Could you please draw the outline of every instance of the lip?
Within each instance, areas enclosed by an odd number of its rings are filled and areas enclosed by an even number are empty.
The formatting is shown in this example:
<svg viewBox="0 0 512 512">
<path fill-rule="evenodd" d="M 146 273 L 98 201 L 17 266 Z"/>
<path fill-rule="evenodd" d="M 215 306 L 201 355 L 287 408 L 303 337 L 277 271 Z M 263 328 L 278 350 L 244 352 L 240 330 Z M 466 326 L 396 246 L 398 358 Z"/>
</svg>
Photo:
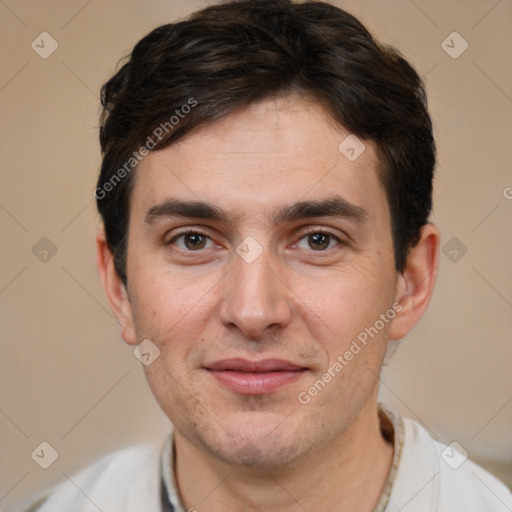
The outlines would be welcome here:
<svg viewBox="0 0 512 512">
<path fill-rule="evenodd" d="M 271 393 L 286 385 L 300 378 L 308 369 L 300 366 L 288 361 L 279 359 L 267 359 L 259 361 L 252 361 L 241 358 L 232 358 L 217 361 L 204 367 L 219 383 L 238 394 L 251 395 L 258 395 Z"/>
</svg>

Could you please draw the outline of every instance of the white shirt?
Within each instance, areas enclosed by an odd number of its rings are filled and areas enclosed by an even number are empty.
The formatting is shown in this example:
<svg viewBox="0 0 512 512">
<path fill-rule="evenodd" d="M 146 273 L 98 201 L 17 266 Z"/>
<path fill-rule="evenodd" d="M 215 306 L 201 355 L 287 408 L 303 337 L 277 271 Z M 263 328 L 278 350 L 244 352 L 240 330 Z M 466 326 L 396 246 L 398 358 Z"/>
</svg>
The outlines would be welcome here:
<svg viewBox="0 0 512 512">
<path fill-rule="evenodd" d="M 451 445 L 447 447 L 434 440 L 422 426 L 414 420 L 402 417 L 381 405 L 381 409 L 393 425 L 394 453 L 393 462 L 384 491 L 374 512 L 512 512 L 512 494 L 507 487 L 486 471 L 457 452 Z M 157 451 L 139 447 L 121 450 L 104 458 L 61 483 L 41 505 L 27 510 L 41 512 L 122 512 L 186 512 L 180 500 L 174 473 L 174 458 L 171 433 L 161 450 Z"/>
</svg>

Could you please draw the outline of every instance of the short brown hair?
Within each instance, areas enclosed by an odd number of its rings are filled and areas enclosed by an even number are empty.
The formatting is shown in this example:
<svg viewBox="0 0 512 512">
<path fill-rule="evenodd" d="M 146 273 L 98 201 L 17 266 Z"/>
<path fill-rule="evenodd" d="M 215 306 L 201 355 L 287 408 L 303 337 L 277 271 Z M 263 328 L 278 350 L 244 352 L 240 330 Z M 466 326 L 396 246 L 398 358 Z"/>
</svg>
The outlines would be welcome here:
<svg viewBox="0 0 512 512">
<path fill-rule="evenodd" d="M 380 176 L 390 209 L 396 269 L 403 270 L 409 248 L 417 244 L 420 229 L 427 221 L 431 210 L 435 147 L 423 83 L 414 69 L 395 49 L 378 44 L 367 30 L 354 16 L 328 3 L 312 1 L 297 3 L 287 0 L 236 0 L 204 8 L 186 20 L 158 27 L 136 44 L 129 59 L 101 89 L 102 111 L 100 138 L 103 159 L 95 195 L 117 272 L 126 284 L 126 251 L 129 220 L 129 200 L 139 148 L 162 149 L 202 126 L 265 98 L 283 94 L 299 93 L 321 103 L 333 119 L 362 139 L 375 142 L 381 163 Z"/>
</svg>

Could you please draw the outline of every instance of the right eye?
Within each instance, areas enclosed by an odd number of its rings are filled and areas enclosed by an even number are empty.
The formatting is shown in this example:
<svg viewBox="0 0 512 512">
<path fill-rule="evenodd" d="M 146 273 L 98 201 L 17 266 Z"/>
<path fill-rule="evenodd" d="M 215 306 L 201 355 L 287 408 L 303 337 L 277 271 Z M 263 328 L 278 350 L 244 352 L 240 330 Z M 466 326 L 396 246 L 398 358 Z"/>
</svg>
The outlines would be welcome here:
<svg viewBox="0 0 512 512">
<path fill-rule="evenodd" d="M 175 245 L 180 249 L 184 251 L 199 251 L 203 249 L 213 247 L 213 241 L 205 234 L 197 231 L 189 230 L 176 235 L 167 243 Z M 210 242 L 209 246 L 206 245 Z"/>
</svg>

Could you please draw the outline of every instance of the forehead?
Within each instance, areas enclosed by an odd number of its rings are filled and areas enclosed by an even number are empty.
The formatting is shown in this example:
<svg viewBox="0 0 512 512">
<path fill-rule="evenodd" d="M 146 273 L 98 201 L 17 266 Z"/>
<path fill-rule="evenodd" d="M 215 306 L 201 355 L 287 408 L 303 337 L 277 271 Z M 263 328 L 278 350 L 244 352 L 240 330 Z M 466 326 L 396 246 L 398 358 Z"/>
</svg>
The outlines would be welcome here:
<svg viewBox="0 0 512 512">
<path fill-rule="evenodd" d="M 360 140 L 333 120 L 319 104 L 293 96 L 265 100 L 232 114 L 189 135 L 182 140 L 162 150 L 151 153 L 139 164 L 135 174 L 135 183 L 132 195 L 132 214 L 143 215 L 146 210 L 170 197 L 207 201 L 235 214 L 263 216 L 266 212 L 270 217 L 277 207 L 303 200 L 316 200 L 339 194 L 377 218 L 387 217 L 387 205 L 383 189 L 378 178 L 378 159 L 373 143 Z"/>
</svg>

